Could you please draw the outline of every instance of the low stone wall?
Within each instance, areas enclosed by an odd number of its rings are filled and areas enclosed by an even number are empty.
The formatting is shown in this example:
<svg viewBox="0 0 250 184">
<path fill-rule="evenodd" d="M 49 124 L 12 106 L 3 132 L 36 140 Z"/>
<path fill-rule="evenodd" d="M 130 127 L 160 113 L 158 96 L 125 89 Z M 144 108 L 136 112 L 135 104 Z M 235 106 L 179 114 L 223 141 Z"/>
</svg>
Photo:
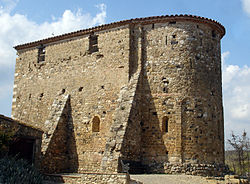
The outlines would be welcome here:
<svg viewBox="0 0 250 184">
<path fill-rule="evenodd" d="M 95 183 L 102 184 L 129 184 L 130 178 L 128 174 L 122 173 L 116 174 L 96 173 L 85 173 L 83 174 L 50 174 L 46 175 L 46 182 L 44 183 L 50 183 L 50 184 L 54 183 L 58 183 L 77 184 L 91 184 Z"/>
<path fill-rule="evenodd" d="M 148 173 L 155 173 L 164 174 L 162 173 L 169 174 L 184 174 L 189 175 L 208 176 L 213 176 L 217 177 L 219 176 L 223 176 L 229 173 L 229 168 L 226 166 L 222 164 L 186 164 L 188 163 L 178 164 L 165 163 L 161 164 L 153 164 L 149 165 L 145 168 L 145 172 Z"/>
<path fill-rule="evenodd" d="M 227 166 L 220 164 L 222 165 L 216 164 L 173 164 L 167 163 L 165 164 L 164 165 L 164 169 L 165 173 L 170 174 L 177 174 L 181 173 L 189 175 L 210 176 L 223 176 L 229 172 L 229 168 Z"/>
</svg>

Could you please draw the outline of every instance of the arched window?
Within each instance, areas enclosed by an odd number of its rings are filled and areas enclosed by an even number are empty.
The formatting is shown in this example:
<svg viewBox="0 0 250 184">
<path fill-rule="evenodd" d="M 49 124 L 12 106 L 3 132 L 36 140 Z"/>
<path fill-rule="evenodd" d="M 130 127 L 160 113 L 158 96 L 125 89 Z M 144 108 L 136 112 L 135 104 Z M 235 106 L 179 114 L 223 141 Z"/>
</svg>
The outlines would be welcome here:
<svg viewBox="0 0 250 184">
<path fill-rule="evenodd" d="M 100 130 L 100 118 L 98 116 L 94 116 L 94 118 L 92 120 L 92 132 L 99 132 Z"/>
<path fill-rule="evenodd" d="M 164 118 L 163 116 L 162 123 L 162 131 L 165 133 L 167 133 L 169 128 L 168 125 L 169 118 L 165 116 Z"/>
</svg>

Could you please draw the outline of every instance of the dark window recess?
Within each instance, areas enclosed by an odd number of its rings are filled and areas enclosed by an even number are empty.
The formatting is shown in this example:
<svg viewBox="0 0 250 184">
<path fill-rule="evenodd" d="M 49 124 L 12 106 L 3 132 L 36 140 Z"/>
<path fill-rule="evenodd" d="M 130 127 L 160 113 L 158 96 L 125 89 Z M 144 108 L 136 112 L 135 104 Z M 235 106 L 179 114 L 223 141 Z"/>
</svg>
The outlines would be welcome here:
<svg viewBox="0 0 250 184">
<path fill-rule="evenodd" d="M 151 114 L 156 115 L 157 115 L 157 112 L 154 112 Z"/>
<path fill-rule="evenodd" d="M 167 46 L 168 41 L 167 40 L 167 35 L 165 39 L 165 43 Z"/>
<path fill-rule="evenodd" d="M 170 21 L 169 24 L 176 24 L 176 21 Z"/>
<path fill-rule="evenodd" d="M 172 35 L 172 38 L 176 38 L 176 35 Z"/>
<path fill-rule="evenodd" d="M 40 100 L 43 98 L 44 94 L 42 92 L 38 97 L 39 101 Z"/>
<path fill-rule="evenodd" d="M 178 41 L 172 40 L 171 43 L 171 45 L 178 44 Z"/>
<path fill-rule="evenodd" d="M 152 29 L 154 29 L 155 25 L 153 23 L 152 25 Z"/>
<path fill-rule="evenodd" d="M 99 48 L 98 50 L 98 35 L 93 35 L 93 34 L 89 36 L 89 53 L 98 52 Z"/>
<path fill-rule="evenodd" d="M 212 30 L 212 37 L 215 38 L 216 38 L 216 34 L 215 30 Z"/>
<path fill-rule="evenodd" d="M 168 117 L 163 117 L 162 122 L 162 128 L 163 132 L 167 133 L 168 131 L 168 119 L 169 121 Z"/>
<path fill-rule="evenodd" d="M 200 56 L 195 56 L 195 59 L 198 60 L 200 59 Z"/>
<path fill-rule="evenodd" d="M 163 90 L 164 93 L 168 93 L 168 88 L 166 87 L 164 87 Z"/>
<path fill-rule="evenodd" d="M 45 61 L 45 46 L 41 45 L 38 47 L 38 63 L 41 63 Z"/>
<path fill-rule="evenodd" d="M 23 159 L 27 160 L 30 164 L 33 162 L 34 153 L 35 139 L 19 138 L 11 144 L 9 149 L 9 153 L 7 153 L 11 156 L 14 156 L 18 158 L 19 159 Z"/>
</svg>

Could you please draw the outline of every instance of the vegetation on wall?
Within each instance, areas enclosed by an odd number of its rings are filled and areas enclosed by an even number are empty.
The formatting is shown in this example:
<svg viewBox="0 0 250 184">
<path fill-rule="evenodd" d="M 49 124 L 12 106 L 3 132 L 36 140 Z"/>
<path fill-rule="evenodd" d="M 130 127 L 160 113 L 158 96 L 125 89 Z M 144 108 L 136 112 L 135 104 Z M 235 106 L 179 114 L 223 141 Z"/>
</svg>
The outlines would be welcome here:
<svg viewBox="0 0 250 184">
<path fill-rule="evenodd" d="M 0 158 L 1 158 L 6 155 L 8 154 L 9 146 L 13 140 L 14 138 L 15 132 L 16 131 L 9 128 L 6 128 L 0 125 Z"/>
</svg>

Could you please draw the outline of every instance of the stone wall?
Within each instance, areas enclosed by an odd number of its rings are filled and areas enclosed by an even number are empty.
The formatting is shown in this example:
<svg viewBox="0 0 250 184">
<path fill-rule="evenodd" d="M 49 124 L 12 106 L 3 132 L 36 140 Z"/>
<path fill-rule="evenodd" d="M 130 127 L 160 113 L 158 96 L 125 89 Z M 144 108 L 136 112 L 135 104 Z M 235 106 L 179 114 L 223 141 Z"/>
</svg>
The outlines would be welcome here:
<svg viewBox="0 0 250 184">
<path fill-rule="evenodd" d="M 102 32 L 98 32 L 98 52 L 89 53 L 89 35 L 85 35 L 79 38 L 53 44 L 46 46 L 45 62 L 41 63 L 37 63 L 37 49 L 35 48 L 19 52 L 16 65 L 12 115 L 13 118 L 28 122 L 32 125 L 44 129 L 44 125 L 49 116 L 52 104 L 59 94 L 70 94 L 71 98 L 70 102 L 72 125 L 72 134 L 74 144 L 70 144 L 69 150 L 75 150 L 75 160 L 78 160 L 78 172 L 91 171 L 99 170 L 102 157 L 104 152 L 109 130 L 117 104 L 118 95 L 122 87 L 126 86 L 129 78 L 128 70 L 129 44 L 129 29 L 126 27 L 119 27 L 119 28 Z M 100 132 L 92 132 L 92 120 L 96 115 L 100 120 Z"/>
<path fill-rule="evenodd" d="M 67 175 L 48 175 L 46 176 L 46 180 L 50 183 L 58 183 L 77 184 L 90 184 L 94 183 L 103 184 L 115 184 L 113 183 L 120 184 L 129 184 L 130 178 L 128 174 L 114 174 L 96 173 L 84 173 L 82 174 L 73 175 L 75 174 Z"/>
<path fill-rule="evenodd" d="M 162 163 L 168 161 L 172 163 L 211 163 L 215 162 L 220 163 L 224 163 L 224 138 L 221 80 L 220 43 L 220 35 L 209 26 L 197 23 L 185 22 L 176 22 L 172 23 L 163 23 L 155 24 L 153 29 L 152 24 L 144 26 L 145 35 L 144 38 L 145 45 L 144 49 L 145 57 L 142 100 L 143 98 L 142 117 L 142 163 L 147 164 L 154 162 Z M 168 125 L 168 130 L 166 130 L 166 122 Z"/>
<path fill-rule="evenodd" d="M 190 175 L 209 176 L 213 176 L 215 177 L 224 176 L 224 175 L 229 173 L 229 168 L 223 164 L 198 164 L 182 163 L 178 164 L 164 163 L 163 166 L 163 168 L 159 168 L 159 165 L 154 165 L 157 166 L 151 165 L 151 167 L 150 172 L 155 173 L 156 173 L 163 169 L 165 174 L 183 174 Z"/>
<path fill-rule="evenodd" d="M 179 164 L 224 164 L 224 132 L 221 79 L 220 40 L 224 34 L 220 25 L 212 20 L 191 19 L 159 18 L 140 20 L 133 20 L 129 23 L 122 22 L 118 25 L 107 29 L 100 27 L 100 31 L 90 32 L 60 41 L 48 42 L 39 46 L 45 47 L 45 61 L 38 61 L 38 50 L 35 46 L 19 50 L 16 65 L 12 112 L 13 118 L 28 122 L 33 126 L 42 128 L 49 134 L 44 122 L 50 122 L 52 133 L 47 139 L 53 142 L 51 138 L 52 134 L 56 135 L 55 144 L 58 140 L 62 145 L 52 151 L 51 157 L 46 160 L 56 159 L 66 160 L 69 165 L 68 172 L 96 172 L 102 170 L 113 172 L 121 171 L 121 160 L 128 163 L 136 170 L 142 166 L 149 172 L 165 172 L 164 163 Z M 60 109 L 61 114 L 53 111 L 54 103 L 61 95 L 71 95 L 66 110 Z"/>
</svg>

